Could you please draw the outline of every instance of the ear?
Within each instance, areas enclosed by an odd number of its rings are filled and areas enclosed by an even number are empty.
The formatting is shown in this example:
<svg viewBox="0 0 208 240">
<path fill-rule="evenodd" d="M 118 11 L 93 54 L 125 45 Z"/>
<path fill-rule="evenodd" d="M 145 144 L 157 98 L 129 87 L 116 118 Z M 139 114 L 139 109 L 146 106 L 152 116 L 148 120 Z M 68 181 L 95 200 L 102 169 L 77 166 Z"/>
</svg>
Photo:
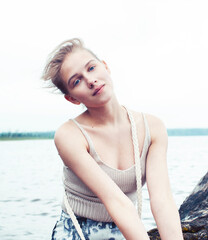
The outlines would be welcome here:
<svg viewBox="0 0 208 240">
<path fill-rule="evenodd" d="M 74 98 L 69 95 L 64 95 L 64 98 L 68 101 L 74 104 L 79 105 L 80 105 L 80 102 Z"/>
<path fill-rule="evenodd" d="M 110 74 L 111 72 L 107 64 L 103 59 L 102 62 L 104 65 L 106 69 Z"/>
</svg>

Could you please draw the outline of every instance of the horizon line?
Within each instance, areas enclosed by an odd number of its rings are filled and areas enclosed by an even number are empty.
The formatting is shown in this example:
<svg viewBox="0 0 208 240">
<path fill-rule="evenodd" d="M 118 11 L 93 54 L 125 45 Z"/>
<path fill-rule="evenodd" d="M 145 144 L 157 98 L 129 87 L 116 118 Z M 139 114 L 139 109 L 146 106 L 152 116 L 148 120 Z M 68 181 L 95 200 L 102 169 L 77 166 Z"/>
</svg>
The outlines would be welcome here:
<svg viewBox="0 0 208 240">
<path fill-rule="evenodd" d="M 0 132 L 0 140 L 19 139 L 53 139 L 54 137 L 55 131 L 53 130 L 47 131 L 15 131 Z M 208 134 L 208 128 L 167 128 L 167 132 L 168 136 L 207 136 Z"/>
</svg>

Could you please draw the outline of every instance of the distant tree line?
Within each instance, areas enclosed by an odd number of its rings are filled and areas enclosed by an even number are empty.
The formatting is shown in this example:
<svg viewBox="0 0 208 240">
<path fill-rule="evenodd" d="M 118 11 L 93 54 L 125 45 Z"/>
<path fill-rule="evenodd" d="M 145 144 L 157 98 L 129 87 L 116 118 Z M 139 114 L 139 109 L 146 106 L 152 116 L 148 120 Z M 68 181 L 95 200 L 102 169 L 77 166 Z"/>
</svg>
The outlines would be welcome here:
<svg viewBox="0 0 208 240">
<path fill-rule="evenodd" d="M 206 128 L 186 128 L 188 129 L 184 128 L 179 128 L 175 129 L 169 129 L 167 130 L 168 134 L 168 136 L 203 136 L 208 135 L 208 129 Z"/>
<path fill-rule="evenodd" d="M 4 132 L 0 133 L 0 140 L 4 140 L 29 139 L 53 139 L 54 137 L 55 132 L 53 131 L 50 131 L 46 132 Z M 207 129 L 197 128 L 183 129 L 178 128 L 176 129 L 167 129 L 168 135 L 169 136 L 203 136 L 208 135 L 208 127 Z"/>
<path fill-rule="evenodd" d="M 53 139 L 54 137 L 55 132 L 54 131 L 50 131 L 48 132 L 6 132 L 0 133 L 0 140 L 19 139 Z"/>
</svg>

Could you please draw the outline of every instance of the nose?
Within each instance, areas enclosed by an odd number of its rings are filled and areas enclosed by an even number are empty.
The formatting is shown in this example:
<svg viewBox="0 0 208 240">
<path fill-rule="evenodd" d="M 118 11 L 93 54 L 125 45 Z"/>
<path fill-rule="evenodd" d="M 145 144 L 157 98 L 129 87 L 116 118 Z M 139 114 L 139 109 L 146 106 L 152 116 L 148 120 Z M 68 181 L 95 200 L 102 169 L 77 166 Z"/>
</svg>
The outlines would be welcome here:
<svg viewBox="0 0 208 240">
<path fill-rule="evenodd" d="M 87 84 L 90 89 L 94 88 L 95 83 L 96 85 L 97 80 L 96 79 L 88 78 L 87 80 Z"/>
</svg>

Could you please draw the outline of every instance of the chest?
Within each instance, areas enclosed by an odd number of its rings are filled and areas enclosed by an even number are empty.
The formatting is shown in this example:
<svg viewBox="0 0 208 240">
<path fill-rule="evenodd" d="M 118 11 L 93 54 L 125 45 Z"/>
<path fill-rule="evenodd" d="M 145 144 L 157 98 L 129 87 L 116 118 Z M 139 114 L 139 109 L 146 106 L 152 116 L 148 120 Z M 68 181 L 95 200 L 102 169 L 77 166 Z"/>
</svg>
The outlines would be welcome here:
<svg viewBox="0 0 208 240">
<path fill-rule="evenodd" d="M 135 162 L 134 159 L 134 150 L 131 131 L 131 126 L 123 128 L 113 128 L 91 129 L 87 129 L 90 136 L 94 146 L 94 148 L 100 159 L 102 161 L 107 165 L 113 168 L 124 170 L 129 168 L 133 166 Z M 140 156 L 143 148 L 145 133 L 144 135 L 144 130 L 141 125 L 138 129 L 139 130 L 137 134 L 140 151 Z"/>
</svg>

